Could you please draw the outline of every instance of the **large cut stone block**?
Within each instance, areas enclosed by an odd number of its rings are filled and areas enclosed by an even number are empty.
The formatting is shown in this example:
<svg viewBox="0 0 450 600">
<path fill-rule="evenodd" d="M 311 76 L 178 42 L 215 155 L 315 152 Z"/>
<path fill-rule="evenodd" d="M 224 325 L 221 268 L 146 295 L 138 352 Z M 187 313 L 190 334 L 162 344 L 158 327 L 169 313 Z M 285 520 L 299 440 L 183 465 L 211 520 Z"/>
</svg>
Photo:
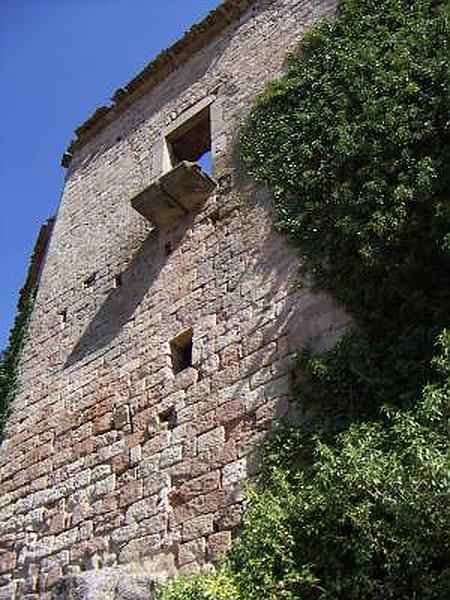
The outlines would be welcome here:
<svg viewBox="0 0 450 600">
<path fill-rule="evenodd" d="M 77 575 L 71 575 L 61 579 L 55 587 L 51 596 L 52 600 L 150 600 L 157 595 L 156 589 L 160 580 L 159 576 L 146 573 L 138 573 L 126 572 L 120 569 L 104 569 L 90 571 Z"/>
<path fill-rule="evenodd" d="M 199 208 L 217 186 L 216 182 L 204 172 L 197 163 L 184 161 L 162 176 L 136 195 L 131 201 L 132 207 L 156 226 L 164 228 L 170 227 L 178 220 L 190 212 Z"/>
</svg>

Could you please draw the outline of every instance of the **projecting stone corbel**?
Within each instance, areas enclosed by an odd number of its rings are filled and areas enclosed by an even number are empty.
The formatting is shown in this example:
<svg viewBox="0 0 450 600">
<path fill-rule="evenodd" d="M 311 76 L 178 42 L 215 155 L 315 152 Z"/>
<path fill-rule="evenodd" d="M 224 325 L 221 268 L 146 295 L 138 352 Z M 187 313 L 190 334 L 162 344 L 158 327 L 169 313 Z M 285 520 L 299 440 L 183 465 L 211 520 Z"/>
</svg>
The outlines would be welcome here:
<svg viewBox="0 0 450 600">
<path fill-rule="evenodd" d="M 217 183 L 195 163 L 183 161 L 148 186 L 131 199 L 131 206 L 154 225 L 163 228 L 168 228 L 188 213 L 198 209 L 217 187 Z"/>
</svg>

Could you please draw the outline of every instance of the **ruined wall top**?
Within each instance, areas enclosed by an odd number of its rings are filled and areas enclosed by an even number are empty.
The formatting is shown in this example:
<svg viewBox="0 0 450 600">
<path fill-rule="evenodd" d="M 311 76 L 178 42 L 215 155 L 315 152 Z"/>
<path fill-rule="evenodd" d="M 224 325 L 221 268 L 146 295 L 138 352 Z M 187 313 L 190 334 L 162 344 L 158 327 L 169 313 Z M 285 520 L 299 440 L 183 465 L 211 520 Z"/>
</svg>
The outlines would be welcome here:
<svg viewBox="0 0 450 600">
<path fill-rule="evenodd" d="M 62 160 L 63 166 L 68 166 L 72 154 L 79 149 L 90 139 L 97 134 L 136 100 L 148 92 L 173 71 L 178 68 L 215 37 L 226 27 L 241 16 L 255 0 L 225 0 L 201 21 L 190 28 L 188 32 L 172 46 L 164 50 L 151 60 L 143 70 L 126 85 L 116 90 L 112 97 L 112 104 L 108 106 L 101 106 L 82 124 L 75 131 L 77 137 L 70 144 Z"/>
</svg>

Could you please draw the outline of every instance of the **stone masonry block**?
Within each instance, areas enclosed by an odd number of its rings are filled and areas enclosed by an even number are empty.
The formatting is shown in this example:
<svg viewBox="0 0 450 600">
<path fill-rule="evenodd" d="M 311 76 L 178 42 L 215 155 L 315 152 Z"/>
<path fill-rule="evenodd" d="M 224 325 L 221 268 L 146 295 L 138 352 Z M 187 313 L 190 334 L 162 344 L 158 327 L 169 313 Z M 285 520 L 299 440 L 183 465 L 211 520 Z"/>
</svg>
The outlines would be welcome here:
<svg viewBox="0 0 450 600">
<path fill-rule="evenodd" d="M 207 546 L 207 560 L 214 563 L 218 561 L 225 552 L 230 548 L 232 539 L 231 532 L 229 531 L 224 531 L 217 533 L 213 534 L 208 537 Z"/>
<path fill-rule="evenodd" d="M 199 436 L 197 440 L 197 448 L 199 453 L 201 453 L 209 450 L 213 450 L 219 447 L 225 443 L 225 427 L 218 427 Z"/>
<path fill-rule="evenodd" d="M 200 562 L 204 559 L 205 555 L 206 547 L 206 543 L 204 538 L 200 538 L 180 545 L 178 551 L 178 562 L 179 566 L 181 566 L 193 562 Z"/>
<path fill-rule="evenodd" d="M 239 481 L 245 479 L 247 475 L 247 458 L 242 458 L 224 466 L 222 470 L 222 483 L 224 487 L 232 485 Z"/>
<path fill-rule="evenodd" d="M 126 514 L 126 522 L 131 523 L 141 521 L 148 518 L 153 515 L 157 512 L 158 503 L 159 499 L 157 495 L 154 495 L 138 501 L 128 507 Z"/>
<path fill-rule="evenodd" d="M 119 506 L 121 507 L 129 505 L 141 499 L 143 494 L 143 483 L 142 480 L 132 481 L 121 488 L 119 502 Z"/>
<path fill-rule="evenodd" d="M 182 445 L 177 445 L 179 446 L 170 447 L 164 450 L 161 454 L 159 464 L 162 469 L 170 466 L 182 460 Z"/>
<path fill-rule="evenodd" d="M 212 515 L 209 514 L 205 515 L 201 515 L 183 523 L 182 536 L 183 541 L 187 541 L 195 539 L 201 537 L 210 533 L 213 531 L 213 520 Z"/>
<path fill-rule="evenodd" d="M 118 406 L 113 416 L 114 428 L 119 429 L 130 423 L 130 408 L 128 405 Z"/>
</svg>

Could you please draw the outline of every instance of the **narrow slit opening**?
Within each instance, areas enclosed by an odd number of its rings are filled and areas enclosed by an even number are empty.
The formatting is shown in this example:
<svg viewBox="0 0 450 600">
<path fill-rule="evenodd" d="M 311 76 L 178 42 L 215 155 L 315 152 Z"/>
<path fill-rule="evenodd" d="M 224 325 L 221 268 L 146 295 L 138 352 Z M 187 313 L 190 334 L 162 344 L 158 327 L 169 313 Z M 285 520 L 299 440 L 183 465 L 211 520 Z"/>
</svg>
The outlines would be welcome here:
<svg viewBox="0 0 450 600">
<path fill-rule="evenodd" d="M 192 358 L 193 334 L 192 329 L 189 329 L 170 341 L 170 347 L 173 372 L 176 374 L 192 366 Z"/>
<path fill-rule="evenodd" d="M 93 286 L 96 280 L 97 274 L 97 272 L 95 272 L 93 273 L 83 281 L 83 286 L 85 289 L 89 288 Z"/>
<path fill-rule="evenodd" d="M 158 415 L 159 422 L 162 424 L 166 424 L 168 430 L 174 429 L 177 423 L 177 418 L 176 411 L 174 405 Z"/>
</svg>

